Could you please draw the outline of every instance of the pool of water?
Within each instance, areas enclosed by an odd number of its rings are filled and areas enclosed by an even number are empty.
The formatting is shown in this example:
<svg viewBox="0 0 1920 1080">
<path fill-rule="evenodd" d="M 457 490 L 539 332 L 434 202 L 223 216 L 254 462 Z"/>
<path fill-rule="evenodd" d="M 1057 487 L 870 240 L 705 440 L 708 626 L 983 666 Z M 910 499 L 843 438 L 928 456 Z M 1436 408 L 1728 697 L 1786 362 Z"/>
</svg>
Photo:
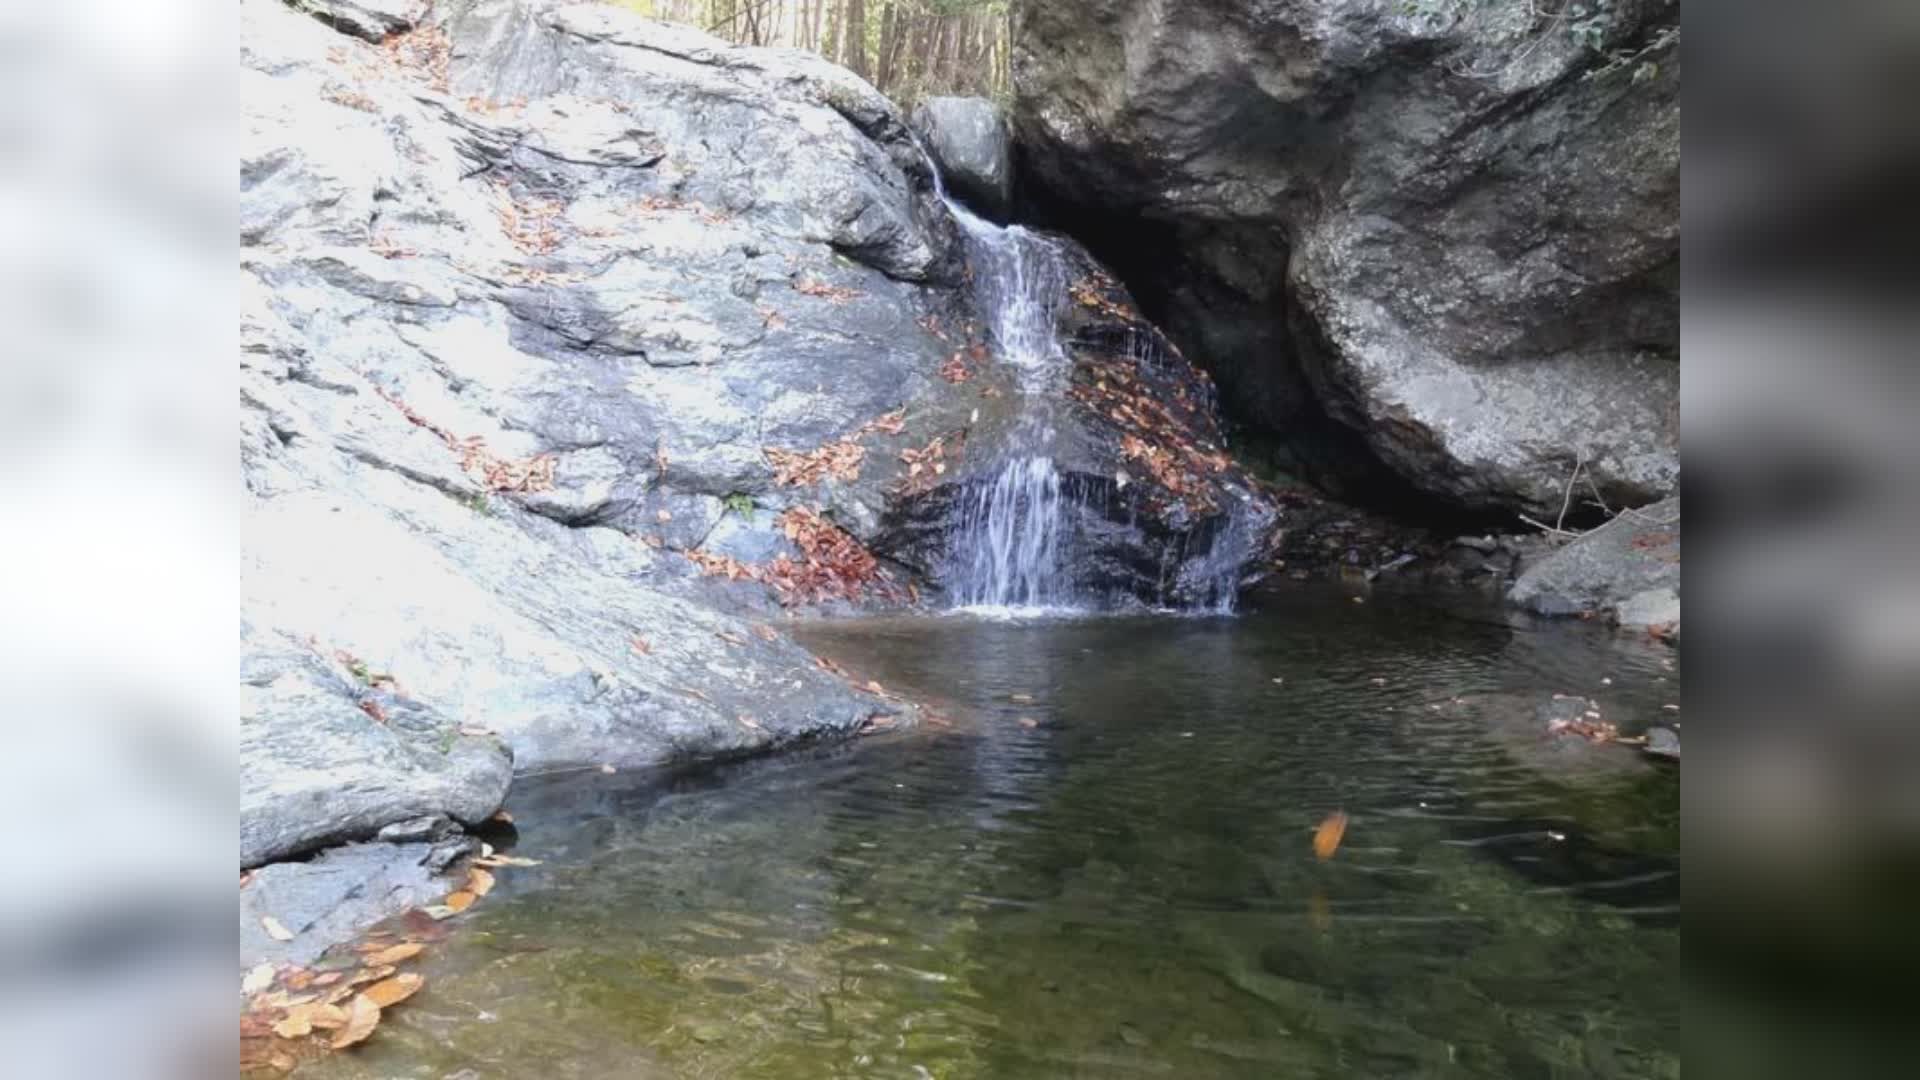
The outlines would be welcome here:
<svg viewBox="0 0 1920 1080">
<path fill-rule="evenodd" d="M 1621 748 L 1560 747 L 1541 740 L 1531 709 L 1558 692 L 1592 697 L 1628 731 L 1680 700 L 1671 651 L 1584 626 L 1515 624 L 1501 612 L 1419 596 L 1303 589 L 1265 597 L 1240 617 L 995 620 L 958 616 L 813 625 L 799 632 L 810 645 L 895 692 L 936 701 L 947 722 L 672 778 L 589 776 L 522 783 L 513 796 L 518 851 L 543 865 L 499 871 L 499 883 L 420 964 L 428 989 L 396 1010 L 366 1047 L 301 1070 L 302 1075 L 369 1077 L 1630 1077 L 1679 1075 L 1679 773 Z M 1315 825 L 1336 809 L 1351 816 L 1342 846 L 1324 862 L 1310 848 Z"/>
</svg>

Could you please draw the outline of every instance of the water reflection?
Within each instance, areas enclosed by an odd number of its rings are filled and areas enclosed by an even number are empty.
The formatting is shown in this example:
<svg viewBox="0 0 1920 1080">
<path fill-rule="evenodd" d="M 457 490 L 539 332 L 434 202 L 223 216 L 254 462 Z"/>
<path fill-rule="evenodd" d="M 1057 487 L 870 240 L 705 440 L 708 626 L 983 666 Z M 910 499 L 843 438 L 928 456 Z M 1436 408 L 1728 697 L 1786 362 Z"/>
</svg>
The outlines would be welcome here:
<svg viewBox="0 0 1920 1080">
<path fill-rule="evenodd" d="M 627 1076 L 1085 1076 L 1678 1075 L 1678 778 L 1621 750 L 1543 756 L 1519 715 L 1556 691 L 1592 695 L 1625 727 L 1678 697 L 1666 654 L 1574 627 L 1539 630 L 1409 597 L 1300 594 L 1272 600 L 1244 619 L 1101 619 L 1000 623 L 954 618 L 816 626 L 806 637 L 860 672 L 952 701 L 953 724 L 658 782 L 599 776 L 524 786 L 513 798 L 522 850 L 546 864 L 512 872 L 425 966 L 430 988 L 391 1019 L 370 1047 L 312 1070 L 323 1075 Z M 1314 824 L 1336 807 L 1353 818 L 1337 857 L 1322 863 L 1308 849 Z"/>
</svg>

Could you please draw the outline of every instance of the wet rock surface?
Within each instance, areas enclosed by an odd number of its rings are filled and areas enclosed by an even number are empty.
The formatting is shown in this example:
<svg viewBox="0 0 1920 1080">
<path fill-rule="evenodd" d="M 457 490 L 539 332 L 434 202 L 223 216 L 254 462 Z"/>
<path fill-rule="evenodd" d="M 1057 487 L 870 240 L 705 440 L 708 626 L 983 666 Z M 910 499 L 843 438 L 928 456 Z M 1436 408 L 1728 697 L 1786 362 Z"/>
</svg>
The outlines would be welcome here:
<svg viewBox="0 0 1920 1080">
<path fill-rule="evenodd" d="M 1578 19 L 1516 5 L 1412 5 L 1303 0 L 1266 4 L 1213 0 L 1173 5 L 1099 0 L 1087 4 L 1022 6 L 1015 31 L 1013 119 L 1025 186 L 1118 268 L 1176 340 L 1215 371 L 1233 412 L 1290 440 L 1303 468 L 1344 472 L 1344 437 L 1449 506 L 1491 513 L 1548 511 L 1577 463 L 1615 506 L 1646 503 L 1675 491 L 1678 472 L 1678 5 L 1659 2 L 1608 5 Z M 1313 423 L 1329 416 L 1345 437 Z"/>
<path fill-rule="evenodd" d="M 1012 143 L 1007 121 L 999 106 L 987 99 L 966 97 L 930 97 L 916 106 L 911 121 L 940 167 L 949 189 L 987 218 L 1005 222 L 1012 209 L 1013 191 Z"/>
</svg>

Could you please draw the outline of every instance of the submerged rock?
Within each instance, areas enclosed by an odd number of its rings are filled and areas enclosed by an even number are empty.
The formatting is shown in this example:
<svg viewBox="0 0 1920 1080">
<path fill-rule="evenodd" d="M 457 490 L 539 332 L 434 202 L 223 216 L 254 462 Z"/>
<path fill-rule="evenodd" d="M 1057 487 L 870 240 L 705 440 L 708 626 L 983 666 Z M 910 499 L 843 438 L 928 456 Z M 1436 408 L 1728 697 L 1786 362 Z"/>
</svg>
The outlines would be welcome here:
<svg viewBox="0 0 1920 1080">
<path fill-rule="evenodd" d="M 1626 627 L 1655 630 L 1675 637 L 1679 634 L 1680 534 L 1680 500 L 1676 497 L 1628 512 L 1554 550 L 1523 568 L 1507 593 L 1509 602 L 1541 615 L 1607 615 Z"/>
<path fill-rule="evenodd" d="M 1577 464 L 1613 505 L 1636 505 L 1674 492 L 1678 475 L 1679 85 L 1677 3 L 1604 4 L 1579 19 L 1518 4 L 1414 5 L 1343 0 L 1199 0 L 1178 4 L 1096 0 L 1020 6 L 1015 27 L 1013 120 L 1026 187 L 1124 274 L 1172 336 L 1216 372 L 1231 409 L 1288 440 L 1305 465 L 1337 473 L 1353 455 L 1312 420 L 1328 414 L 1401 476 L 1456 507 L 1485 512 L 1550 512 Z"/>
<path fill-rule="evenodd" d="M 1013 175 L 1011 137 L 1007 122 L 999 106 L 987 99 L 968 97 L 933 97 L 925 99 L 913 112 L 912 122 L 941 170 L 949 189 L 987 218 L 1006 221 L 1012 209 Z"/>
</svg>

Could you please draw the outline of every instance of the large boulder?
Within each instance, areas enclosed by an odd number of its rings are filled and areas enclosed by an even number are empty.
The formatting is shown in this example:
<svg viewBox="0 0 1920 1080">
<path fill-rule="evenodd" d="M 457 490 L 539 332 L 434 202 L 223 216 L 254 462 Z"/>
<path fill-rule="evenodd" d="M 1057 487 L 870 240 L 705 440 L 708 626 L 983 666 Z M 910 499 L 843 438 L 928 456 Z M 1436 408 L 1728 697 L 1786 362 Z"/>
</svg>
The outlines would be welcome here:
<svg viewBox="0 0 1920 1080">
<path fill-rule="evenodd" d="M 1578 14 L 1515 3 L 1403 4 L 1362 0 L 1198 1 L 1094 0 L 1076 4 L 1019 4 L 1015 18 L 1013 119 L 1025 186 L 1121 272 L 1175 340 L 1216 372 L 1229 407 L 1292 442 L 1307 464 L 1324 415 L 1364 440 L 1374 458 L 1452 506 L 1487 512 L 1551 512 L 1576 464 L 1614 505 L 1646 503 L 1677 489 L 1679 88 L 1677 3 L 1625 0 Z"/>
<path fill-rule="evenodd" d="M 1013 175 L 1011 135 L 1001 108 L 990 100 L 973 97 L 931 97 L 916 107 L 911 121 L 935 159 L 950 191 L 988 218 L 1005 222 L 1011 210 Z"/>
</svg>

